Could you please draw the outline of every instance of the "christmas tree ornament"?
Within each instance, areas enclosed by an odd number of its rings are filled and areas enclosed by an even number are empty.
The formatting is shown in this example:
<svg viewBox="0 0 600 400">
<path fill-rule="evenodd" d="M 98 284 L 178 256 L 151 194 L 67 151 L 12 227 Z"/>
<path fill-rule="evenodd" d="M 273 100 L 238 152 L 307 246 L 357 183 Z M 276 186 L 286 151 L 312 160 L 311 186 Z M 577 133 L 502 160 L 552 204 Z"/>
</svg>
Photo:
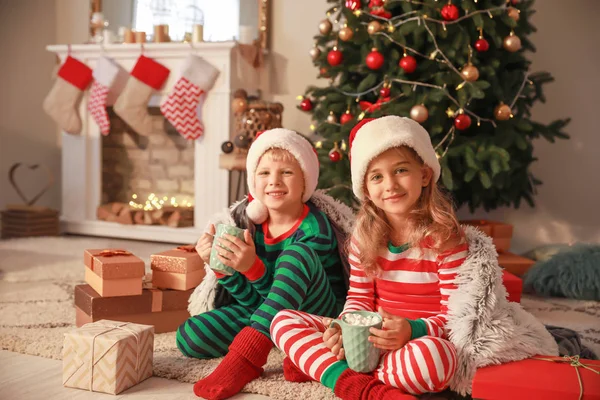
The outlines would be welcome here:
<svg viewBox="0 0 600 400">
<path fill-rule="evenodd" d="M 464 66 L 461 71 L 461 74 L 465 80 L 471 82 L 476 81 L 479 77 L 479 72 L 477 68 L 472 64 L 469 63 Z"/>
<path fill-rule="evenodd" d="M 400 60 L 399 63 L 400 69 L 401 67 L 404 71 L 404 72 L 409 74 L 415 71 L 417 67 L 417 63 L 416 59 L 412 56 L 408 55 L 405 52 L 404 55 Z"/>
<path fill-rule="evenodd" d="M 504 49 L 510 52 L 516 52 L 520 50 L 522 45 L 521 42 L 520 38 L 517 36 L 513 34 L 515 33 L 511 31 L 510 35 L 503 39 L 503 45 Z"/>
<path fill-rule="evenodd" d="M 232 109 L 235 114 L 240 114 L 245 112 L 248 108 L 248 102 L 246 98 L 234 98 L 232 101 L 232 106 L 231 104 Z"/>
<path fill-rule="evenodd" d="M 189 140 L 195 140 L 203 134 L 204 130 L 204 126 L 199 116 L 198 110 L 202 107 L 206 94 L 212 87 L 217 78 L 219 71 L 212 65 L 201 57 L 190 53 L 183 62 L 181 74 L 172 90 L 161 104 L 160 108 L 161 112 L 165 117 L 183 137 Z"/>
<path fill-rule="evenodd" d="M 78 108 L 83 92 L 93 80 L 93 71 L 86 65 L 82 62 L 68 55 L 66 59 L 59 70 L 57 78 L 46 98 L 43 103 L 43 109 L 59 126 L 64 131 L 71 134 L 79 134 L 82 128 L 82 124 Z"/>
<path fill-rule="evenodd" d="M 241 149 L 247 149 L 250 147 L 251 139 L 248 134 L 239 134 L 234 138 L 234 142 L 235 146 Z"/>
<path fill-rule="evenodd" d="M 107 101 L 108 94 L 117 78 L 121 74 L 126 74 L 126 71 L 113 59 L 102 55 L 98 60 L 93 72 L 94 81 L 90 89 L 88 105 L 88 110 L 100 129 L 101 134 L 105 136 L 109 134 L 110 130 L 110 123 L 108 115 L 106 111 Z"/>
<path fill-rule="evenodd" d="M 479 52 L 486 52 L 489 48 L 489 42 L 484 38 L 480 36 L 480 38 L 476 41 L 474 45 L 475 49 Z"/>
<path fill-rule="evenodd" d="M 358 10 L 362 7 L 361 0 L 346 0 L 345 2 L 345 6 L 353 12 Z"/>
<path fill-rule="evenodd" d="M 494 115 L 496 120 L 503 121 L 510 119 L 513 116 L 510 107 L 502 102 L 494 109 Z"/>
<path fill-rule="evenodd" d="M 367 67 L 373 70 L 377 70 L 381 68 L 383 65 L 385 60 L 384 59 L 383 55 L 375 48 L 373 48 L 371 52 L 367 55 L 365 62 L 366 62 Z"/>
<path fill-rule="evenodd" d="M 336 46 L 334 46 L 332 50 L 328 52 L 327 59 L 328 63 L 333 67 L 340 65 L 343 61 L 343 56 L 342 52 L 338 50 Z"/>
<path fill-rule="evenodd" d="M 428 115 L 428 110 L 423 104 L 419 104 L 412 107 L 410 111 L 410 118 L 416 121 L 416 122 L 423 123 L 428 119 L 429 113 Z"/>
<path fill-rule="evenodd" d="M 319 73 L 320 71 L 320 75 L 324 77 L 328 77 L 328 71 L 326 67 L 321 67 Z"/>
<path fill-rule="evenodd" d="M 442 18 L 446 21 L 454 21 L 458 19 L 459 17 L 459 11 L 458 7 L 450 3 L 448 3 L 442 7 L 441 12 Z"/>
<path fill-rule="evenodd" d="M 159 91 L 169 75 L 170 71 L 168 68 L 152 59 L 141 55 L 138 59 L 125 86 L 121 94 L 114 105 L 113 110 L 134 130 L 139 134 L 145 136 L 150 135 L 153 131 L 153 118 L 148 112 L 148 103 L 154 91 Z"/>
<path fill-rule="evenodd" d="M 315 45 L 314 47 L 309 50 L 309 55 L 310 55 L 312 60 L 315 61 L 318 59 L 321 54 L 321 50 Z"/>
<path fill-rule="evenodd" d="M 520 17 L 520 10 L 517 10 L 519 9 L 513 7 L 509 7 L 507 11 L 508 16 L 515 21 L 519 21 Z"/>
<path fill-rule="evenodd" d="M 384 9 L 384 5 L 385 1 L 383 0 L 371 0 L 369 3 L 369 7 L 371 14 L 375 15 L 376 16 L 388 19 L 391 18 L 392 14 Z"/>
<path fill-rule="evenodd" d="M 232 153 L 234 149 L 234 144 L 230 141 L 224 141 L 221 146 L 221 150 L 226 154 Z"/>
<path fill-rule="evenodd" d="M 516 4 L 520 3 L 520 0 L 511 0 L 511 4 L 514 5 L 518 5 Z"/>
<path fill-rule="evenodd" d="M 332 28 L 332 24 L 330 20 L 329 22 L 329 19 L 324 19 L 326 20 L 321 21 L 319 25 L 319 30 L 322 35 L 327 35 L 331 32 Z"/>
<path fill-rule="evenodd" d="M 388 83 L 384 83 L 383 87 L 380 90 L 380 96 L 386 98 L 384 97 L 389 97 L 390 95 L 391 90 L 389 85 Z"/>
<path fill-rule="evenodd" d="M 329 159 L 333 162 L 339 162 L 342 158 L 342 152 L 338 146 L 338 142 L 335 142 L 334 144 L 334 148 L 328 153 Z"/>
<path fill-rule="evenodd" d="M 340 122 L 342 125 L 347 123 L 353 120 L 354 118 L 355 117 L 351 114 L 350 110 L 347 110 L 340 118 Z"/>
<path fill-rule="evenodd" d="M 468 129 L 471 125 L 471 118 L 466 114 L 462 113 L 458 115 L 457 115 L 454 120 L 454 126 L 459 130 L 464 130 Z"/>
<path fill-rule="evenodd" d="M 248 96 L 247 91 L 243 89 L 238 89 L 234 92 L 233 97 L 236 98 L 242 98 L 246 99 Z"/>
<path fill-rule="evenodd" d="M 380 22 L 376 21 L 370 21 L 367 27 L 367 32 L 371 35 L 372 35 L 382 30 L 382 26 Z"/>
<path fill-rule="evenodd" d="M 327 122 L 331 124 L 333 124 L 337 123 L 337 117 L 331 110 L 327 118 Z"/>
<path fill-rule="evenodd" d="M 345 27 L 341 28 L 338 34 L 338 37 L 343 41 L 348 41 L 352 39 L 354 34 L 352 29 L 347 26 L 343 26 Z"/>
<path fill-rule="evenodd" d="M 313 108 L 313 104 L 311 100 L 307 98 L 305 98 L 301 101 L 300 106 L 300 108 L 304 111 L 308 112 L 312 110 Z"/>
</svg>

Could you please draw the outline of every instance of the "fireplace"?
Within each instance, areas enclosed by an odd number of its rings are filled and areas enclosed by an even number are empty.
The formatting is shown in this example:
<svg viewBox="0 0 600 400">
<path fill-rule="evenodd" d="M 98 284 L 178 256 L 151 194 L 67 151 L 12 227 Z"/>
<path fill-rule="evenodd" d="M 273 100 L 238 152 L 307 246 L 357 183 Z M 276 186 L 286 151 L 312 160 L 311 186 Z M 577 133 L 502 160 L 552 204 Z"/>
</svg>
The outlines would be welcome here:
<svg viewBox="0 0 600 400">
<path fill-rule="evenodd" d="M 118 117 L 108 108 L 111 118 L 111 132 L 105 138 L 87 111 L 88 93 L 84 94 L 79 110 L 84 127 L 80 135 L 62 134 L 62 194 L 61 223 L 63 230 L 68 233 L 182 243 L 194 243 L 202 233 L 210 217 L 228 206 L 230 187 L 228 172 L 218 167 L 221 144 L 232 138 L 231 94 L 236 88 L 256 89 L 256 71 L 238 59 L 235 42 L 205 42 L 191 45 L 187 43 L 146 43 L 143 48 L 136 44 L 92 45 L 71 45 L 70 54 L 93 68 L 101 55 L 110 56 L 130 72 L 142 50 L 145 56 L 153 58 L 170 69 L 170 75 L 164 86 L 149 102 L 149 111 L 155 120 L 156 131 L 146 137 L 130 131 Z M 220 71 L 219 77 L 208 95 L 201 111 L 205 129 L 202 138 L 188 142 L 160 115 L 159 104 L 172 88 L 178 78 L 182 63 L 190 52 L 200 55 Z M 100 210 L 112 207 L 116 203 L 126 205 L 132 220 L 103 220 Z M 46 48 L 64 59 L 69 50 L 67 45 L 57 45 Z M 169 216 L 177 210 L 180 222 L 169 221 Z"/>
</svg>

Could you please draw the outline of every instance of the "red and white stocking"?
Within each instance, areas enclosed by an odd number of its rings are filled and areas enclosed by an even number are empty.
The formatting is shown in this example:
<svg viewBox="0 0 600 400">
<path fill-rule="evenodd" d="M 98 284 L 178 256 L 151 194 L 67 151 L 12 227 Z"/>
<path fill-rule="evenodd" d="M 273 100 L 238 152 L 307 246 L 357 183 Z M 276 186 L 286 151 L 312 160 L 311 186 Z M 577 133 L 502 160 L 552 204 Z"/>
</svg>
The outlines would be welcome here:
<svg viewBox="0 0 600 400">
<path fill-rule="evenodd" d="M 202 58 L 198 56 L 190 54 L 185 61 L 183 66 L 181 75 L 171 92 L 161 105 L 160 109 L 165 118 L 170 122 L 181 135 L 187 139 L 196 139 L 202 135 L 204 130 L 203 124 L 199 116 L 199 112 L 205 97 L 206 92 L 212 87 L 218 75 L 218 70 L 213 66 Z"/>
<path fill-rule="evenodd" d="M 88 105 L 88 109 L 94 120 L 99 126 L 102 135 L 108 135 L 110 130 L 110 124 L 106 108 L 108 94 L 119 72 L 119 67 L 113 59 L 103 56 L 98 59 L 98 62 L 93 72 L 94 81 L 91 87 Z"/>
</svg>

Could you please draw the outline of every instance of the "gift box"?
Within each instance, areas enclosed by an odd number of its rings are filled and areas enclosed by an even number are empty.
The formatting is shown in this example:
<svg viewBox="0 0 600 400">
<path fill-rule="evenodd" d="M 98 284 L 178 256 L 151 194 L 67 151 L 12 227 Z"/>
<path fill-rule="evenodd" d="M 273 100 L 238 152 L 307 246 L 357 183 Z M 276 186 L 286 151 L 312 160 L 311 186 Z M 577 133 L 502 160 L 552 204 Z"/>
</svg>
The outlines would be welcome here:
<svg viewBox="0 0 600 400">
<path fill-rule="evenodd" d="M 512 302 L 516 302 L 520 303 L 523 286 L 522 279 L 503 269 L 503 278 L 502 276 L 503 283 L 508 293 L 507 297 L 508 301 Z"/>
<path fill-rule="evenodd" d="M 184 291 L 189 289 L 194 288 L 200 284 L 205 275 L 204 263 L 200 256 L 195 249 L 193 245 L 181 246 L 174 249 L 155 254 L 151 256 L 151 268 L 153 272 L 152 282 L 154 287 L 167 289 L 171 289 Z"/>
<path fill-rule="evenodd" d="M 142 292 L 142 281 L 145 271 L 145 262 L 128 251 L 116 249 L 89 249 L 84 251 L 84 262 L 86 266 L 85 275 L 85 280 L 99 294 L 106 297 L 140 295 Z"/>
<path fill-rule="evenodd" d="M 113 394 L 117 394 L 133 386 L 151 376 L 153 369 L 153 358 L 154 328 L 150 326 L 106 320 L 103 320 L 89 324 L 65 334 L 63 350 L 63 386 Z"/>
<path fill-rule="evenodd" d="M 173 332 L 190 317 L 187 307 L 189 298 L 194 290 L 185 291 L 153 289 L 149 283 L 146 283 L 141 295 L 134 296 L 102 297 L 89 285 L 76 285 L 74 292 L 74 299 L 76 315 L 76 324 L 79 328 L 85 324 L 105 319 L 149 325 L 154 326 L 156 333 Z"/>
<path fill-rule="evenodd" d="M 494 244 L 498 252 L 500 253 L 509 251 L 513 232 L 513 227 L 512 225 L 496 221 L 482 220 L 467 220 L 460 223 L 476 227 L 492 238 Z"/>
<path fill-rule="evenodd" d="M 584 360 L 577 357 L 568 358 L 564 357 L 536 356 L 532 358 L 478 369 L 473 380 L 472 397 L 477 399 L 546 400 L 560 400 L 571 399 L 596 400 L 600 399 L 600 375 L 596 371 L 600 371 L 600 361 Z M 580 386 L 578 374 L 581 379 L 582 389 Z"/>
<path fill-rule="evenodd" d="M 513 274 L 517 276 L 522 276 L 536 261 L 508 252 L 507 252 L 505 253 L 500 253 L 498 257 L 498 262 L 501 267 Z"/>
</svg>

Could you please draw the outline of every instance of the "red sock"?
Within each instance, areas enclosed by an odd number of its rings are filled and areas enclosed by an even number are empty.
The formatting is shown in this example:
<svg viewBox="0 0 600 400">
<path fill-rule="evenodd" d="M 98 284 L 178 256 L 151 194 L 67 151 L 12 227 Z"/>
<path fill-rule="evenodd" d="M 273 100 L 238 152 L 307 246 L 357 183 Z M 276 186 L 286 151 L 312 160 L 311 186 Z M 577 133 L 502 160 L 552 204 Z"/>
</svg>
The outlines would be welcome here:
<svg viewBox="0 0 600 400">
<path fill-rule="evenodd" d="M 401 390 L 385 384 L 371 375 L 358 373 L 347 368 L 339 377 L 335 385 L 334 394 L 344 400 L 402 400 L 417 399 L 414 396 L 407 394 Z"/>
<path fill-rule="evenodd" d="M 311 381 L 314 379 L 307 375 L 296 366 L 289 357 L 285 357 L 283 361 L 283 369 L 284 377 L 287 381 L 292 382 L 297 382 L 299 383 Z"/>
<path fill-rule="evenodd" d="M 262 367 L 266 363 L 268 355 L 273 345 L 270 338 L 254 329 L 249 327 L 245 327 L 237 334 L 229 348 L 229 352 L 214 371 L 208 376 L 198 381 L 194 386 L 194 392 L 198 397 L 202 397 L 209 400 L 219 400 L 228 398 L 238 393 L 246 384 L 260 376 L 263 370 Z"/>
</svg>

